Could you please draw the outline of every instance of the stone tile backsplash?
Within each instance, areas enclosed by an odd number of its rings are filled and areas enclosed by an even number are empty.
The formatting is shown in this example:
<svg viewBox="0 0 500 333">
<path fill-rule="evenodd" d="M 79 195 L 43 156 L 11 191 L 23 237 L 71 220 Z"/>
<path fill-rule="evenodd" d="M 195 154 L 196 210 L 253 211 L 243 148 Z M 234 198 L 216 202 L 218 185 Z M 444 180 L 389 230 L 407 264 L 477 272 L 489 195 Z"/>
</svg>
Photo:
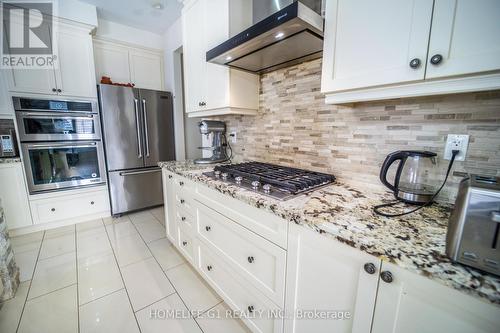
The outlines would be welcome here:
<svg viewBox="0 0 500 333">
<path fill-rule="evenodd" d="M 335 174 L 339 179 L 383 187 L 378 178 L 380 167 L 386 155 L 394 150 L 429 150 L 437 153 L 438 173 L 433 176 L 437 185 L 443 179 L 448 162 L 442 159 L 447 134 L 469 134 L 471 139 L 465 162 L 456 162 L 448 183 L 440 196 L 440 201 L 454 202 L 457 186 L 465 173 L 475 173 L 500 176 L 500 91 L 496 91 L 367 102 L 345 105 L 325 105 L 324 96 L 320 91 L 321 59 L 266 74 L 261 76 L 260 107 L 258 116 L 222 116 L 216 118 L 227 122 L 228 132 L 237 131 L 237 143 L 232 145 L 236 161 L 247 159 L 303 168 Z"/>
</svg>

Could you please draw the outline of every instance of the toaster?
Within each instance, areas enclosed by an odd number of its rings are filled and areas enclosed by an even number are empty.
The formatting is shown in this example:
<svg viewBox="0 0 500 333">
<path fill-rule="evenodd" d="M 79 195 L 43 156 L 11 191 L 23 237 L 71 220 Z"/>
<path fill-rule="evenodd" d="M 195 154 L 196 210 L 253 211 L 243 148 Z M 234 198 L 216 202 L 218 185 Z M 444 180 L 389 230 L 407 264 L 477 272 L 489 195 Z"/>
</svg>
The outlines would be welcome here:
<svg viewBox="0 0 500 333">
<path fill-rule="evenodd" d="M 483 270 L 500 276 L 500 177 L 494 177 L 475 175 L 471 175 L 460 183 L 457 197 L 454 209 L 450 217 L 446 240 L 446 253 L 453 261 Z"/>
</svg>

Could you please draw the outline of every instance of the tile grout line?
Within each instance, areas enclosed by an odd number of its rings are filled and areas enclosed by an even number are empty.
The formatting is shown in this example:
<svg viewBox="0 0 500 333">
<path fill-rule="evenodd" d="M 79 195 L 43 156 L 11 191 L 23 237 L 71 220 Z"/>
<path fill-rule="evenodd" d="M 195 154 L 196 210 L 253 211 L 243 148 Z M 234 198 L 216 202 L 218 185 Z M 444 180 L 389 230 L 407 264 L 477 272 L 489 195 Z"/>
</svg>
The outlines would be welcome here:
<svg viewBox="0 0 500 333">
<path fill-rule="evenodd" d="M 189 309 L 189 308 L 179 292 L 178 291 L 166 273 L 161 266 L 146 242 L 143 243 L 145 243 L 152 255 L 152 256 L 157 264 L 158 265 L 173 288 L 183 304 L 188 311 L 190 312 L 193 310 Z M 201 327 L 192 314 L 190 313 L 191 316 L 194 321 L 199 328 L 202 333 L 203 333 L 203 331 Z M 145 241 L 144 240 L 138 229 L 134 226 L 142 240 Z M 180 264 L 176 266 L 180 266 L 182 264 Z M 183 264 L 187 263 L 186 261 L 185 263 L 181 263 Z"/>
<path fill-rule="evenodd" d="M 39 246 L 37 256 L 29 285 L 26 296 L 21 313 L 19 317 L 18 323 L 16 329 L 16 333 L 19 331 L 21 321 L 24 314 L 25 308 L 28 301 L 29 292 L 30 292 L 34 277 L 35 273 L 38 263 L 38 259 L 40 255 L 42 244 L 45 238 L 45 231 L 43 231 L 42 238 L 42 239 Z M 15 251 L 14 254 L 15 256 Z"/>
<path fill-rule="evenodd" d="M 117 290 L 112 291 L 104 295 L 100 296 L 99 297 L 86 302 L 78 306 L 81 307 L 82 307 L 91 303 L 95 301 L 99 300 L 103 298 L 111 295 L 124 289 L 126 288 L 124 287 L 121 288 Z"/>
<path fill-rule="evenodd" d="M 27 301 L 31 301 L 50 294 L 61 290 L 69 287 L 77 285 L 77 283 L 74 283 L 67 285 L 56 289 L 40 295 L 34 297 L 29 299 L 27 299 Z"/>
<path fill-rule="evenodd" d="M 116 257 L 115 250 L 112 245 L 108 231 L 106 227 L 105 229 L 106 235 L 108 239 L 108 241 L 112 250 L 113 255 L 115 259 L 115 262 L 118 268 L 121 277 L 125 292 L 126 292 L 128 300 L 129 300 L 129 305 L 132 311 L 139 332 L 142 332 L 141 328 L 138 321 L 137 317 L 133 309 L 132 303 L 125 283 L 121 269 L 119 265 Z M 131 221 L 130 217 L 126 216 L 131 223 L 133 225 L 132 221 Z M 149 246 L 148 249 L 149 251 Z"/>
</svg>

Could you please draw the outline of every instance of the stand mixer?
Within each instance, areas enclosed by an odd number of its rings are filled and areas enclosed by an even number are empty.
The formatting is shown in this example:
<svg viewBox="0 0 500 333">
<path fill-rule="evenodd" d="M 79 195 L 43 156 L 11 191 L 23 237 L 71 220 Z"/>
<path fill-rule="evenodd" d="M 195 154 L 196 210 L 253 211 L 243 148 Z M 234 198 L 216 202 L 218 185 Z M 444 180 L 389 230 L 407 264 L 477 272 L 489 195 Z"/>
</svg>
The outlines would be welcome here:
<svg viewBox="0 0 500 333">
<path fill-rule="evenodd" d="M 225 162 L 231 158 L 227 155 L 226 148 L 228 145 L 227 139 L 225 135 L 226 131 L 226 126 L 224 122 L 218 121 L 204 120 L 199 123 L 199 129 L 201 134 L 208 136 L 212 134 L 212 147 L 199 147 L 202 149 L 212 150 L 212 156 L 207 158 L 203 158 L 195 159 L 194 162 L 196 164 L 208 164 Z"/>
</svg>

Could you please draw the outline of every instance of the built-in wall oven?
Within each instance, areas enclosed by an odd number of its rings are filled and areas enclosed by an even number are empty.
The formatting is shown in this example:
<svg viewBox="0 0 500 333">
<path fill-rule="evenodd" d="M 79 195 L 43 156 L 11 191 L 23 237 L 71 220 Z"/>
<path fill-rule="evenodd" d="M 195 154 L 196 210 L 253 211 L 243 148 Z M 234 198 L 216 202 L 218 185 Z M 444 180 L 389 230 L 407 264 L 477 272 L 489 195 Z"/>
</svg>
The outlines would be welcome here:
<svg viewBox="0 0 500 333">
<path fill-rule="evenodd" d="M 13 97 L 13 103 L 15 108 L 22 154 L 29 188 L 31 194 L 47 191 L 51 191 L 106 183 L 106 178 L 99 112 L 96 101 L 37 99 L 18 97 Z"/>
</svg>

